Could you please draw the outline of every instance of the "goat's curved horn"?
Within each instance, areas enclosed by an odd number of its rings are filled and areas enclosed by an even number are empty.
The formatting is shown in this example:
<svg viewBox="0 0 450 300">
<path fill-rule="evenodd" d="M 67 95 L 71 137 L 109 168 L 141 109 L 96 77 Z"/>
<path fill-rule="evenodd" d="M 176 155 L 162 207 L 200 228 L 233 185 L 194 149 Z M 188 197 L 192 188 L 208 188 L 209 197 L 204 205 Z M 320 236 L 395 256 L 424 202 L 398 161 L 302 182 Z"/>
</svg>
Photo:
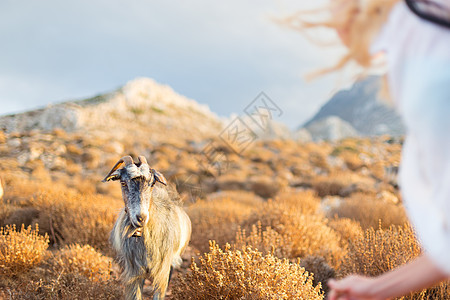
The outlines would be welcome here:
<svg viewBox="0 0 450 300">
<path fill-rule="evenodd" d="M 118 169 L 122 163 L 125 163 L 126 166 L 133 164 L 133 160 L 131 156 L 124 156 L 117 162 L 108 174 L 102 181 L 103 182 L 105 182 L 109 180 L 112 173 Z"/>
<path fill-rule="evenodd" d="M 138 158 L 138 162 L 141 164 L 148 164 L 146 158 L 143 156 L 139 156 Z"/>
</svg>

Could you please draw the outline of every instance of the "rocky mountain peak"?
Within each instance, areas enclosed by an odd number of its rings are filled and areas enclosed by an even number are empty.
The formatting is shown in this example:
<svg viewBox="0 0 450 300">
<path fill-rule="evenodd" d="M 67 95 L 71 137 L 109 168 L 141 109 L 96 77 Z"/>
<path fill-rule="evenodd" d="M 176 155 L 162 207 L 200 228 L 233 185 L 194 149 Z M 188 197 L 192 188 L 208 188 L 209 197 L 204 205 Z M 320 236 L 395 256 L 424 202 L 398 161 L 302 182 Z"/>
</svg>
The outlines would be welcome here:
<svg viewBox="0 0 450 300">
<path fill-rule="evenodd" d="M 319 111 L 314 117 L 304 124 L 301 128 L 322 127 L 326 125 L 328 128 L 333 123 L 342 125 L 343 121 L 346 125 L 342 127 L 347 131 L 344 135 L 351 133 L 347 129 L 353 126 L 356 135 L 365 136 L 373 136 L 386 134 L 396 136 L 403 135 L 405 131 L 401 120 L 393 108 L 386 104 L 378 95 L 381 85 L 381 79 L 377 76 L 370 76 L 365 79 L 357 82 L 348 90 L 342 90 L 336 93 Z M 333 122 L 326 122 L 330 117 L 334 117 Z M 337 122 L 335 118 L 339 118 L 341 121 Z M 314 132 L 311 133 L 314 138 Z"/>
<path fill-rule="evenodd" d="M 68 132 L 79 132 L 106 137 L 110 136 L 116 139 L 122 140 L 130 137 L 151 139 L 158 140 L 170 138 L 188 137 L 194 139 L 200 139 L 218 134 L 223 126 L 218 116 L 211 112 L 208 107 L 178 94 L 168 86 L 160 84 L 149 78 L 139 78 L 129 82 L 118 90 L 105 94 L 99 95 L 89 99 L 67 102 L 48 106 L 44 108 L 19 114 L 0 117 L 0 129 L 6 132 L 21 132 L 33 130 L 44 131 L 50 131 L 56 128 L 62 129 Z"/>
</svg>

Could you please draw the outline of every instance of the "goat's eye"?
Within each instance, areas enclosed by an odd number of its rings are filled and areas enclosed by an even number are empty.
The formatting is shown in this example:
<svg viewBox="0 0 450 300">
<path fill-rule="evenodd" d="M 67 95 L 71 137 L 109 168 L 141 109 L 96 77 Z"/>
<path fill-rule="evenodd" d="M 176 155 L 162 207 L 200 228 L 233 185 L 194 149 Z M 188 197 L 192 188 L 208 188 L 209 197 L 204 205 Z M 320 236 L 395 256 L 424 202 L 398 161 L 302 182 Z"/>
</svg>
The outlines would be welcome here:
<svg viewBox="0 0 450 300">
<path fill-rule="evenodd" d="M 124 181 L 121 181 L 121 185 L 124 187 L 128 186 L 126 185 L 128 184 Z"/>
</svg>

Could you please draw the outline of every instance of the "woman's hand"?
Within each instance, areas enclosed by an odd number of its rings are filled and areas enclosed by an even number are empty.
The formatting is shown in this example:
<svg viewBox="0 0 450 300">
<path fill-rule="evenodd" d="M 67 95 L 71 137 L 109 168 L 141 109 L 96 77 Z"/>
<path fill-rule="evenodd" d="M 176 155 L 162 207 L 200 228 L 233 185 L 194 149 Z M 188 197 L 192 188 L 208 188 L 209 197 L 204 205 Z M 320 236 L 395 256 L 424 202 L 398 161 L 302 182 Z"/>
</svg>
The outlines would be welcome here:
<svg viewBox="0 0 450 300">
<path fill-rule="evenodd" d="M 382 300 L 405 295 L 411 292 L 420 290 L 431 286 L 439 282 L 448 278 L 448 275 L 441 270 L 427 255 L 423 255 L 408 263 L 377 277 L 367 277 L 356 275 L 352 275 L 338 281 L 331 279 L 328 283 L 331 289 L 328 299 L 331 300 Z"/>
<path fill-rule="evenodd" d="M 375 279 L 361 276 L 357 275 L 353 275 L 345 278 L 339 281 L 334 280 L 330 280 L 328 284 L 331 289 L 328 298 L 330 300 L 383 300 L 385 299 L 374 295 L 374 291 Z"/>
</svg>

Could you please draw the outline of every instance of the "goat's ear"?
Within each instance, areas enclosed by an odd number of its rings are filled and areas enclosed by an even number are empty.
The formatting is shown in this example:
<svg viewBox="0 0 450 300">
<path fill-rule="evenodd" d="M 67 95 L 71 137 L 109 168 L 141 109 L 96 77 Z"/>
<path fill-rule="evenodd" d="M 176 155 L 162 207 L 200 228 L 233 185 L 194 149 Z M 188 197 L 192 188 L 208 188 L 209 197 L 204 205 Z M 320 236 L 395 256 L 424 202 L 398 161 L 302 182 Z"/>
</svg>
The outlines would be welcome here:
<svg viewBox="0 0 450 300">
<path fill-rule="evenodd" d="M 111 174 L 104 178 L 103 182 L 112 181 L 110 180 L 115 181 L 120 179 L 120 174 L 119 170 L 114 171 L 112 174 Z"/>
<path fill-rule="evenodd" d="M 163 184 L 163 185 L 167 185 L 167 182 L 164 176 L 159 172 L 154 169 L 151 169 L 152 174 L 153 173 L 155 181 L 157 181 Z"/>
</svg>

